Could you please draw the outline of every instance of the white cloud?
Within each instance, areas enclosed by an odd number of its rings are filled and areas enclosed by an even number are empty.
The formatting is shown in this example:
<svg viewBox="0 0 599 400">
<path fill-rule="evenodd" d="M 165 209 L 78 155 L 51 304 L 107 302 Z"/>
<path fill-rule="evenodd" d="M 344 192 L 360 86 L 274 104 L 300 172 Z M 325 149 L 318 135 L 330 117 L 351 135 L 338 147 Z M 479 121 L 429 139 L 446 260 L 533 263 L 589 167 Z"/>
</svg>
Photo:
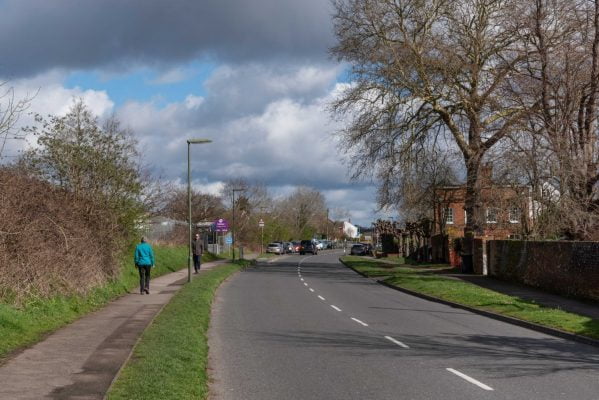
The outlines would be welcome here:
<svg viewBox="0 0 599 400">
<path fill-rule="evenodd" d="M 189 76 L 189 72 L 182 68 L 178 67 L 167 70 L 148 83 L 156 85 L 171 84 L 180 82 L 186 80 Z"/>
<path fill-rule="evenodd" d="M 131 128 L 139 141 L 144 162 L 151 165 L 175 186 L 186 186 L 187 158 L 187 139 L 194 137 L 210 138 L 214 143 L 191 146 L 192 183 L 195 189 L 218 195 L 226 179 L 242 177 L 252 182 L 264 182 L 275 195 L 283 196 L 299 185 L 311 186 L 323 192 L 331 209 L 339 207 L 350 210 L 353 222 L 366 223 L 373 218 L 374 190 L 370 185 L 348 183 L 346 168 L 340 160 L 333 135 L 339 126 L 330 119 L 326 107 L 339 91 L 339 84 L 335 84 L 335 67 L 299 67 L 283 70 L 262 69 L 254 65 L 240 68 L 225 67 L 218 68 L 210 79 L 206 95 L 201 97 L 190 94 L 184 100 L 164 106 L 159 102 L 127 102 L 116 111 L 124 125 Z M 20 90 L 43 87 L 35 102 L 35 111 L 59 114 L 66 112 L 74 96 L 83 98 L 96 114 L 106 115 L 113 111 L 114 105 L 105 92 L 63 88 L 60 84 L 61 74 L 56 74 L 44 79 L 19 82 Z"/>
<path fill-rule="evenodd" d="M 68 112 L 75 99 L 81 98 L 96 116 L 105 117 L 113 112 L 114 104 L 105 91 L 89 90 L 83 90 L 77 87 L 72 89 L 65 88 L 62 84 L 65 75 L 60 71 L 53 71 L 28 79 L 21 79 L 5 82 L 5 88 L 13 87 L 15 100 L 31 98 L 27 112 L 22 113 L 13 131 L 18 133 L 23 127 L 35 125 L 34 115 L 39 114 L 44 117 L 51 115 L 62 116 Z M 10 158 L 29 146 L 36 146 L 36 140 L 30 134 L 25 141 L 10 141 L 3 155 Z M 5 107 L 9 97 L 0 98 L 0 106 Z"/>
</svg>

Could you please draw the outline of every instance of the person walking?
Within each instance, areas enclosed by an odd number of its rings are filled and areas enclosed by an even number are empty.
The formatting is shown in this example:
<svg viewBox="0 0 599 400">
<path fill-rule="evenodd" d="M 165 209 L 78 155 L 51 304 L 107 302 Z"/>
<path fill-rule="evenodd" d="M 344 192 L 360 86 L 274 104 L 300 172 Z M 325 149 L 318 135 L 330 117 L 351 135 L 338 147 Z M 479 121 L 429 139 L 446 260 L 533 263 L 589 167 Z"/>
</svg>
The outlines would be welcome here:
<svg viewBox="0 0 599 400">
<path fill-rule="evenodd" d="M 152 248 L 146 241 L 145 237 L 141 237 L 141 242 L 136 246 L 134 256 L 134 262 L 139 271 L 140 279 L 140 294 L 149 294 L 150 273 L 151 269 L 155 266 L 154 254 Z"/>
<path fill-rule="evenodd" d="M 201 266 L 201 259 L 203 252 L 204 248 L 203 243 L 200 239 L 200 234 L 196 233 L 194 238 L 192 241 L 192 248 L 193 260 L 195 273 L 196 275 L 199 271 Z"/>
</svg>

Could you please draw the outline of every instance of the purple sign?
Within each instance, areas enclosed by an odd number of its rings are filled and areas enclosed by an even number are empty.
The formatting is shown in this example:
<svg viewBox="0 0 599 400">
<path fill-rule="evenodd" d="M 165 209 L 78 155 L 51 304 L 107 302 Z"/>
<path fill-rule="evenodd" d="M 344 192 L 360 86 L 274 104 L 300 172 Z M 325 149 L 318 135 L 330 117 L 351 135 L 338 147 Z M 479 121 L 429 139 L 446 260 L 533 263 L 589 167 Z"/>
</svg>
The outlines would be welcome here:
<svg viewBox="0 0 599 400">
<path fill-rule="evenodd" d="M 221 218 L 221 219 L 216 220 L 214 223 L 216 232 L 228 232 L 229 228 L 229 225 L 227 221 Z"/>
</svg>

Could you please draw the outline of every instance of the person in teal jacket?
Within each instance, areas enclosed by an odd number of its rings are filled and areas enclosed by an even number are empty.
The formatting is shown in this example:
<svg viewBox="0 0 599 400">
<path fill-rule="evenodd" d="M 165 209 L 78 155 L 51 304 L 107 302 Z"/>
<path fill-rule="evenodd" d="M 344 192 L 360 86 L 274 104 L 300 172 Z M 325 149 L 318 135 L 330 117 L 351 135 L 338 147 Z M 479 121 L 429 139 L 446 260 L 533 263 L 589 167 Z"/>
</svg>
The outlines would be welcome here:
<svg viewBox="0 0 599 400">
<path fill-rule="evenodd" d="M 139 271 L 140 279 L 140 294 L 149 294 L 150 273 L 151 269 L 155 264 L 154 255 L 153 251 L 151 247 L 146 241 L 145 237 L 141 237 L 141 243 L 137 245 L 135 250 L 134 257 L 134 262 Z"/>
</svg>

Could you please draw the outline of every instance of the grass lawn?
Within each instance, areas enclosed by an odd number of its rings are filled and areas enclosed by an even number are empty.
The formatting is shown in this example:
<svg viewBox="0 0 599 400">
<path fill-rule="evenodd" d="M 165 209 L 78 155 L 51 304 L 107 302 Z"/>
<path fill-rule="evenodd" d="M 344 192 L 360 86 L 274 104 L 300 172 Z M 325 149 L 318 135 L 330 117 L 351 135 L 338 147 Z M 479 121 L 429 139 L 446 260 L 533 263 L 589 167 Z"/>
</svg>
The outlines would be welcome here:
<svg viewBox="0 0 599 400">
<path fill-rule="evenodd" d="M 133 265 L 132 256 L 128 256 L 123 260 L 123 272 L 118 279 L 94 290 L 86 296 L 57 297 L 49 299 L 33 299 L 21 307 L 17 307 L 11 304 L 0 303 L 0 361 L 13 351 L 35 343 L 46 335 L 84 315 L 101 307 L 117 297 L 128 292 L 132 288 L 139 284 L 139 273 Z M 176 271 L 187 266 L 187 247 L 154 246 L 156 261 L 156 266 L 152 272 L 153 277 Z M 206 261 L 210 261 L 215 256 L 206 254 Z"/>
<path fill-rule="evenodd" d="M 211 305 L 214 293 L 223 280 L 249 263 L 248 261 L 239 261 L 233 264 L 226 264 L 200 274 L 189 284 L 183 287 L 165 307 L 149 327 L 145 330 L 130 359 L 108 393 L 107 399 L 205 399 L 208 393 L 207 360 L 208 355 L 207 334 L 210 318 Z"/>
<path fill-rule="evenodd" d="M 403 265 L 399 266 L 361 257 L 342 257 L 342 261 L 347 265 L 370 277 L 385 277 L 384 282 L 394 286 L 401 287 L 445 300 L 543 325 L 592 338 L 599 339 L 599 321 L 591 318 L 540 305 L 520 298 L 503 294 L 462 281 L 442 276 L 443 272 L 448 271 L 448 265 L 425 264 L 421 265 Z"/>
</svg>

